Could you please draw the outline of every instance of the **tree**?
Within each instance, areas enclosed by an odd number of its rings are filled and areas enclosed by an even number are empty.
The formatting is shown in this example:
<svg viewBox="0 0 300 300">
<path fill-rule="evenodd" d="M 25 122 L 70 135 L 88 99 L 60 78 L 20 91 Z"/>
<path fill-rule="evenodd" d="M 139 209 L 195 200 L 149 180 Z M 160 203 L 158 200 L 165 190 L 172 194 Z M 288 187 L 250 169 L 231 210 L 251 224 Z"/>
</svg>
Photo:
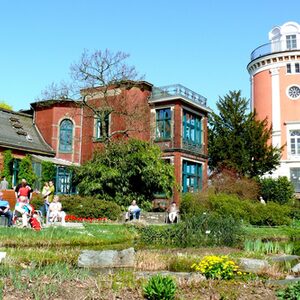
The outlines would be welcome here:
<svg viewBox="0 0 300 300">
<path fill-rule="evenodd" d="M 42 167 L 41 178 L 42 183 L 52 181 L 54 181 L 54 179 L 56 175 L 56 167 L 54 163 L 47 161 L 43 161 L 41 164 Z"/>
<path fill-rule="evenodd" d="M 21 161 L 19 167 L 18 180 L 20 181 L 24 178 L 30 186 L 32 186 L 37 178 L 37 176 L 34 172 L 33 170 L 32 163 L 30 155 L 26 155 Z"/>
<path fill-rule="evenodd" d="M 76 170 L 76 177 L 78 183 L 79 194 L 86 196 L 92 196 L 107 200 L 111 200 L 115 201 L 120 205 L 127 206 L 134 198 L 140 202 L 154 199 L 152 195 L 156 192 L 162 192 L 169 196 L 171 195 L 173 187 L 175 183 L 173 166 L 161 159 L 161 151 L 157 146 L 151 145 L 147 142 L 133 139 L 126 141 L 121 141 L 110 143 L 105 149 L 105 151 L 97 152 L 92 160 L 87 162 Z"/>
<path fill-rule="evenodd" d="M 5 102 L 4 101 L 0 101 L 0 108 L 11 111 L 13 110 L 13 107 Z"/>
<path fill-rule="evenodd" d="M 103 142 L 109 142 L 113 136 L 120 135 L 128 136 L 129 131 L 140 131 L 144 130 L 146 123 L 146 106 L 140 103 L 138 95 L 138 91 L 127 93 L 136 85 L 140 84 L 138 74 L 134 66 L 129 66 L 126 62 L 130 55 L 119 51 L 114 53 L 107 49 L 103 51 L 98 50 L 91 53 L 85 50 L 78 62 L 71 65 L 70 69 L 71 83 L 62 82 L 59 84 L 53 84 L 46 88 L 42 93 L 42 98 L 60 101 L 73 99 L 75 103 L 85 108 L 85 118 L 96 118 L 99 122 L 101 133 L 101 138 Z M 107 125 L 107 121 L 111 115 L 122 120 L 122 127 L 115 130 L 108 130 Z M 137 119 L 141 123 L 136 127 Z"/>
<path fill-rule="evenodd" d="M 274 147 L 270 142 L 272 134 L 272 128 L 268 126 L 267 119 L 259 120 L 256 117 L 256 112 L 247 112 L 248 108 L 249 102 L 246 98 L 241 97 L 241 91 L 230 91 L 224 98 L 220 98 L 216 105 L 220 114 L 212 113 L 209 119 L 209 167 L 214 170 L 226 167 L 234 170 L 241 175 L 252 177 L 264 174 L 273 170 L 278 166 L 282 149 Z"/>
</svg>

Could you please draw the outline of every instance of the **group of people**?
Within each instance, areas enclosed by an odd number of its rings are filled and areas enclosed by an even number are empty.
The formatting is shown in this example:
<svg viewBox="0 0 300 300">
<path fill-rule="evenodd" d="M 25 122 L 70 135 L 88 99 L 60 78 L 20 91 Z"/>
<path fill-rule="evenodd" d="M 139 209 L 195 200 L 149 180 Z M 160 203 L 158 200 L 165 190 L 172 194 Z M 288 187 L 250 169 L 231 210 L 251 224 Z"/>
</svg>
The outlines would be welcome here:
<svg viewBox="0 0 300 300">
<path fill-rule="evenodd" d="M 125 216 L 125 221 L 138 220 L 140 217 L 141 210 L 138 206 L 136 202 L 136 200 L 133 200 L 130 206 L 129 206 Z M 168 209 L 167 210 L 167 216 L 165 222 L 168 223 L 177 223 L 178 221 L 179 214 L 179 210 L 177 207 L 176 202 L 172 202 Z"/>
<path fill-rule="evenodd" d="M 31 187 L 27 183 L 26 179 L 22 179 L 20 184 L 16 186 L 15 191 L 15 195 L 16 201 L 14 213 L 13 214 L 10 208 L 9 202 L 3 199 L 3 194 L 2 190 L 8 189 L 3 187 L 1 180 L 0 187 L 0 215 L 4 215 L 7 219 L 7 223 L 9 227 L 13 225 L 14 218 L 18 218 L 20 215 L 22 219 L 22 227 L 28 227 L 28 223 L 30 223 L 31 227 L 36 228 L 41 227 L 40 220 L 39 222 L 40 216 L 34 209 L 30 203 L 32 196 L 33 191 Z M 47 219 L 47 221 L 52 222 L 60 221 L 63 226 L 65 222 L 66 213 L 62 211 L 62 206 L 59 200 L 59 195 L 54 195 L 55 191 L 54 182 L 50 181 L 45 183 L 42 191 L 42 196 L 44 200 L 44 204 L 42 210 Z"/>
</svg>

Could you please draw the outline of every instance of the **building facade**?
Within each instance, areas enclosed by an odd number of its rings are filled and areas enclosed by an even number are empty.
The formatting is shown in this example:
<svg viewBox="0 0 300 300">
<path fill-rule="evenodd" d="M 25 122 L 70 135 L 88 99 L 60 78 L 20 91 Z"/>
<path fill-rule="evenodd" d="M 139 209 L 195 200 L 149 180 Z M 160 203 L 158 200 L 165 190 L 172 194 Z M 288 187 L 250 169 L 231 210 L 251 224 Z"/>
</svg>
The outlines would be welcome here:
<svg viewBox="0 0 300 300">
<path fill-rule="evenodd" d="M 251 60 L 247 67 L 250 76 L 251 84 L 251 101 L 252 109 L 256 110 L 259 119 L 267 118 L 270 126 L 272 126 L 272 145 L 278 147 L 283 147 L 283 149 L 280 165 L 272 176 L 276 177 L 281 176 L 287 176 L 293 182 L 296 192 L 300 193 L 300 25 L 295 22 L 288 22 L 280 26 L 274 27 L 269 33 L 269 43 L 263 45 L 255 49 L 251 55 Z"/>
<path fill-rule="evenodd" d="M 207 117 L 210 110 L 207 106 L 207 99 L 181 85 L 175 85 L 163 87 L 156 87 L 145 81 L 131 82 L 111 88 L 105 98 L 102 90 L 93 90 L 92 96 L 87 97 L 87 103 L 94 108 L 108 107 L 104 122 L 95 115 L 95 111 L 79 102 L 67 100 L 59 101 L 48 100 L 32 103 L 30 112 L 27 116 L 31 121 L 31 126 L 35 129 L 43 144 L 48 149 L 48 153 L 36 153 L 31 149 L 27 150 L 37 162 L 50 161 L 57 165 L 57 180 L 58 192 L 66 193 L 70 191 L 71 174 L 68 173 L 68 165 L 79 165 L 92 158 L 94 152 L 103 147 L 103 136 L 109 136 L 113 139 L 126 138 L 135 138 L 151 142 L 158 145 L 163 152 L 162 158 L 174 166 L 176 182 L 180 189 L 174 189 L 173 200 L 179 202 L 180 192 L 195 191 L 201 190 L 207 186 Z M 87 95 L 88 91 L 82 91 L 82 96 Z M 17 134 L 13 129 L 12 134 Z"/>
</svg>

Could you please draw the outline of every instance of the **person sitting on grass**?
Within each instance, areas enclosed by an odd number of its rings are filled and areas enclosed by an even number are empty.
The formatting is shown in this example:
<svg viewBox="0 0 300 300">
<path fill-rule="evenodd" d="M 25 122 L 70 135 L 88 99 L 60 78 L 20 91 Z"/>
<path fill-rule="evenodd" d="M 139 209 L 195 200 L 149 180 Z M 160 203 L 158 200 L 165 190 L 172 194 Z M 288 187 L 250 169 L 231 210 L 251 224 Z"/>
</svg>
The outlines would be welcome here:
<svg viewBox="0 0 300 300">
<path fill-rule="evenodd" d="M 60 201 L 59 203 L 59 196 L 57 195 L 55 195 L 53 199 L 53 202 L 50 203 L 49 208 L 49 220 L 52 224 L 52 222 L 60 221 L 62 225 L 65 225 L 65 220 L 66 214 L 63 210 L 62 212 L 62 205 Z"/>
<path fill-rule="evenodd" d="M 136 200 L 133 200 L 131 204 L 128 208 L 128 214 L 127 219 L 131 220 L 135 220 L 135 219 L 139 220 L 140 216 L 141 209 L 140 209 L 136 203 Z"/>
</svg>

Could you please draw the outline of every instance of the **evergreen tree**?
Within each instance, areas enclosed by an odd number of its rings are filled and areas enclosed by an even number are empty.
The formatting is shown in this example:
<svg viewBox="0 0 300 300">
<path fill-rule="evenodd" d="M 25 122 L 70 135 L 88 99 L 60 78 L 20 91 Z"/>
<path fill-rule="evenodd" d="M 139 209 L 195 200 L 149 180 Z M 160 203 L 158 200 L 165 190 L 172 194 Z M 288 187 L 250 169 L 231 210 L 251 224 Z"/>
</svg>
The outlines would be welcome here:
<svg viewBox="0 0 300 300">
<path fill-rule="evenodd" d="M 281 149 L 273 147 L 270 141 L 272 134 L 272 129 L 268 128 L 267 119 L 261 120 L 257 120 L 256 116 L 256 112 L 248 112 L 249 101 L 245 98 L 241 97 L 241 91 L 231 91 L 219 100 L 216 105 L 220 114 L 212 113 L 209 119 L 209 165 L 211 169 L 226 168 L 233 169 L 241 175 L 253 177 L 270 172 L 276 168 L 279 164 Z"/>
</svg>

